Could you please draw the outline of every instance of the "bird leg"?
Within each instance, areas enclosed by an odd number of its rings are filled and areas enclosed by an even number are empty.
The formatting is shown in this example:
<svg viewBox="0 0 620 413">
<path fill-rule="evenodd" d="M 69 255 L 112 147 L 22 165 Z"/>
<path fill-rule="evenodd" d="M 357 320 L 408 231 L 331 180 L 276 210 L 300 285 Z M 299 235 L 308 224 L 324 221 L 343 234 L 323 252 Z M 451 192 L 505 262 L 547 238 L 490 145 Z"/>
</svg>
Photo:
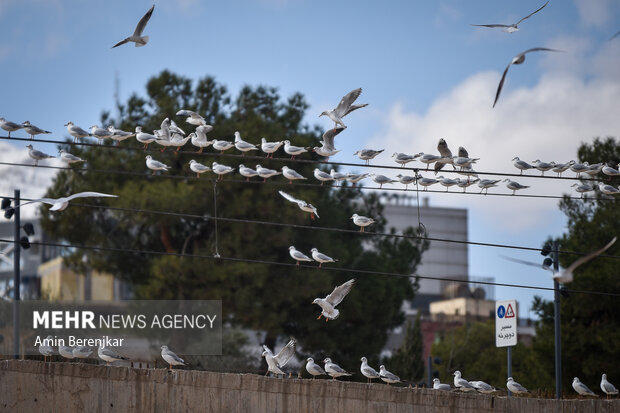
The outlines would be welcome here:
<svg viewBox="0 0 620 413">
<path fill-rule="evenodd" d="M 325 317 L 325 321 L 326 323 L 330 320 L 329 319 L 328 317 Z"/>
<path fill-rule="evenodd" d="M 201 177 L 200 176 L 199 172 L 198 174 L 197 172 L 197 178 Z"/>
<path fill-rule="evenodd" d="M 317 318 L 317 320 L 320 320 L 322 316 L 322 312 Z"/>
<path fill-rule="evenodd" d="M 204 148 L 202 146 L 197 152 L 197 153 L 201 153 Z"/>
</svg>

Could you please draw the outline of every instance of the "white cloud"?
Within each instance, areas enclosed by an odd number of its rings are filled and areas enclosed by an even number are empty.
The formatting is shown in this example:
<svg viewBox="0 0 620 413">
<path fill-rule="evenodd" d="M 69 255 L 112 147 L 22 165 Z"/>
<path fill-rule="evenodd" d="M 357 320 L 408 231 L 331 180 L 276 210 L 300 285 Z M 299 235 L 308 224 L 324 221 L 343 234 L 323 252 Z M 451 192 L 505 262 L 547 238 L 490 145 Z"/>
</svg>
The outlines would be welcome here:
<svg viewBox="0 0 620 413">
<path fill-rule="evenodd" d="M 603 26 L 609 22 L 612 15 L 611 10 L 611 0 L 575 0 L 575 3 L 578 10 L 581 21 L 587 26 Z"/>
</svg>

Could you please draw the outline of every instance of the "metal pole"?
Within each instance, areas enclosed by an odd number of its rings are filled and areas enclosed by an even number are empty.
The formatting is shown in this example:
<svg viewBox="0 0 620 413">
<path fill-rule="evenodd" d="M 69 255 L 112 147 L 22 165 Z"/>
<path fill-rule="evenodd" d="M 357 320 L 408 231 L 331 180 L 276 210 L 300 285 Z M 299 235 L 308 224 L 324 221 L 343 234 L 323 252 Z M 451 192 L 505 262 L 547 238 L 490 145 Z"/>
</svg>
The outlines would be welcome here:
<svg viewBox="0 0 620 413">
<path fill-rule="evenodd" d="M 20 334 L 20 313 L 19 309 L 20 293 L 20 286 L 21 282 L 20 277 L 20 251 L 21 253 L 20 236 L 21 225 L 20 218 L 20 208 L 18 207 L 20 202 L 20 190 L 14 190 L 14 203 L 15 207 L 14 218 L 14 249 L 13 253 L 14 257 L 14 277 L 13 288 L 14 292 L 13 309 L 14 359 L 18 359 L 20 353 L 19 346 L 20 342 L 19 338 Z"/>
<path fill-rule="evenodd" d="M 561 337 L 560 314 L 560 298 L 559 283 L 554 280 L 554 327 L 555 349 L 555 371 L 556 393 L 556 399 L 562 399 L 562 376 L 561 347 Z M 553 246 L 553 256 L 554 270 L 557 274 L 559 270 L 559 245 L 558 241 L 554 241 Z"/>
<path fill-rule="evenodd" d="M 512 377 L 512 346 L 508 346 L 507 349 L 507 377 Z M 508 390 L 508 397 L 512 396 L 512 394 L 510 390 Z"/>
<path fill-rule="evenodd" d="M 427 384 L 428 388 L 432 388 L 433 385 L 432 380 L 432 356 L 429 355 L 428 357 L 427 372 Z"/>
</svg>

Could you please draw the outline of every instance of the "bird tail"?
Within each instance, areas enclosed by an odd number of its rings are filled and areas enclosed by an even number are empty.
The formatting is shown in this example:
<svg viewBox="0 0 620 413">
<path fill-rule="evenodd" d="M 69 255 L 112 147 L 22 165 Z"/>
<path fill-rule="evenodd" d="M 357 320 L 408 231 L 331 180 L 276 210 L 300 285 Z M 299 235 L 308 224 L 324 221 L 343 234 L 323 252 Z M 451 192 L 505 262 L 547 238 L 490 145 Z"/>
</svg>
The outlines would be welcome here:
<svg viewBox="0 0 620 413">
<path fill-rule="evenodd" d="M 141 42 L 137 42 L 135 43 L 135 47 L 141 47 L 145 46 L 148 42 L 149 40 L 149 36 L 144 36 L 142 37 L 141 38 Z"/>
</svg>

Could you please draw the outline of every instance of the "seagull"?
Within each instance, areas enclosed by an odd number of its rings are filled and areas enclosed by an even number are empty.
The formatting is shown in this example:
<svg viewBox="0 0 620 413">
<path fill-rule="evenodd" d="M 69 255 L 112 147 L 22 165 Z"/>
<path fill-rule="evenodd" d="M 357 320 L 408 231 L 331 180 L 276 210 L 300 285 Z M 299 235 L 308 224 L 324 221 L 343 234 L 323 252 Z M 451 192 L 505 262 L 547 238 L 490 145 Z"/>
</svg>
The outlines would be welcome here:
<svg viewBox="0 0 620 413">
<path fill-rule="evenodd" d="M 72 359 L 75 357 L 73 353 L 73 347 L 61 345 L 59 345 L 58 348 L 58 353 L 62 356 L 67 359 Z"/>
<path fill-rule="evenodd" d="M 192 159 L 191 161 L 190 159 L 189 165 L 191 170 L 196 173 L 198 179 L 199 177 L 200 179 L 200 174 L 207 172 L 211 170 L 209 167 L 202 164 Z"/>
<path fill-rule="evenodd" d="M 553 168 L 556 164 L 553 162 L 543 162 L 537 159 L 531 163 L 536 169 L 542 172 L 542 176 L 544 176 L 544 172 L 549 170 Z"/>
<path fill-rule="evenodd" d="M 618 394 L 618 391 L 613 384 L 612 384 L 607 380 L 607 376 L 606 374 L 602 374 L 602 378 L 600 384 L 601 389 L 606 395 L 608 400 L 610 396 L 610 395 L 614 395 Z"/>
<path fill-rule="evenodd" d="M 610 185 L 606 184 L 604 185 L 599 187 L 599 190 L 605 194 L 610 195 L 615 195 L 619 193 L 620 193 L 620 190 Z"/>
<path fill-rule="evenodd" d="M 234 143 L 224 140 L 213 140 L 212 143 L 213 148 L 221 152 L 222 153 L 227 150 L 233 147 Z"/>
<path fill-rule="evenodd" d="M 317 180 L 321 181 L 321 186 L 325 182 L 332 180 L 333 182 L 334 178 L 328 173 L 323 171 L 318 168 L 314 168 L 314 176 Z"/>
<path fill-rule="evenodd" d="M 575 164 L 575 160 L 572 160 L 566 163 L 555 164 L 555 166 L 550 170 L 559 174 L 557 175 L 561 177 L 561 174 Z"/>
<path fill-rule="evenodd" d="M 451 390 L 451 386 L 448 384 L 442 384 L 438 378 L 434 378 L 433 381 L 433 389 L 438 390 L 446 391 L 450 391 Z"/>
<path fill-rule="evenodd" d="M 516 64 L 514 65 L 522 64 L 525 60 L 525 55 L 530 52 L 539 51 L 561 52 L 560 50 L 552 49 L 541 47 L 535 47 L 537 48 L 532 48 L 525 51 L 515 56 L 508 65 L 504 71 L 497 89 L 496 96 L 493 105 L 494 108 L 501 93 L 507 73 L 511 65 Z"/>
<path fill-rule="evenodd" d="M 611 247 L 617 239 L 615 236 L 608 244 L 601 248 L 581 257 L 573 262 L 569 267 L 561 271 L 556 272 L 550 267 L 524 260 L 517 259 L 509 257 L 503 257 L 515 262 L 545 269 L 553 273 L 553 279 L 564 284 L 572 282 L 574 277 L 573 273 L 579 266 L 601 254 Z"/>
<path fill-rule="evenodd" d="M 321 375 L 325 375 L 327 374 L 324 370 L 324 369 L 314 362 L 314 359 L 309 357 L 307 360 L 306 369 L 308 373 L 312 375 L 312 379 L 314 379 L 316 375 L 317 376 Z"/>
<path fill-rule="evenodd" d="M 282 173 L 275 170 L 270 169 L 262 167 L 259 163 L 257 166 L 256 164 L 256 170 L 258 174 L 258 176 L 262 177 L 264 180 L 265 183 L 268 177 L 269 178 L 276 175 L 280 175 Z"/>
<path fill-rule="evenodd" d="M 365 164 L 369 166 L 369 161 L 377 156 L 385 150 L 383 149 L 379 150 L 367 149 L 363 149 L 355 152 L 353 155 L 357 155 L 360 159 L 366 161 Z"/>
<path fill-rule="evenodd" d="M 372 178 L 374 182 L 380 185 L 380 189 L 381 189 L 383 184 L 394 183 L 399 181 L 395 180 L 386 176 L 379 174 L 371 174 Z"/>
<path fill-rule="evenodd" d="M 458 156 L 453 157 L 452 163 L 455 168 L 458 167 L 462 169 L 469 167 L 474 163 L 476 163 L 480 158 L 470 158 L 468 152 L 464 147 L 460 146 L 459 149 Z"/>
<path fill-rule="evenodd" d="M 462 181 L 459 177 L 459 182 L 456 184 L 461 188 L 463 188 L 463 193 L 465 193 L 467 188 L 472 185 L 477 183 L 478 181 L 478 179 L 470 180 L 469 179 L 465 180 L 463 179 Z"/>
<path fill-rule="evenodd" d="M 310 212 L 310 216 L 314 221 L 314 216 L 320 218 L 318 215 L 317 210 L 313 205 L 308 203 L 305 201 L 296 198 L 283 191 L 279 190 L 278 193 L 283 197 L 289 201 L 297 204 L 301 210 L 306 212 Z"/>
<path fill-rule="evenodd" d="M 317 248 L 312 248 L 311 251 L 312 258 L 316 261 L 319 262 L 319 268 L 321 267 L 322 263 L 335 262 L 339 260 L 335 259 L 334 259 L 320 252 L 319 252 Z"/>
<path fill-rule="evenodd" d="M 21 129 L 25 126 L 9 121 L 5 120 L 5 118 L 1 117 L 0 117 L 0 128 L 8 132 L 8 137 L 10 138 L 11 136 L 11 132 Z"/>
<path fill-rule="evenodd" d="M 213 130 L 213 126 L 209 125 L 202 125 L 197 127 L 195 132 L 190 133 L 191 143 L 196 147 L 200 148 L 197 152 L 202 153 L 203 149 L 211 145 L 213 142 L 208 140 L 206 134 Z"/>
<path fill-rule="evenodd" d="M 428 187 L 434 184 L 439 182 L 439 180 L 434 178 L 430 178 L 426 177 L 418 176 L 417 179 L 418 184 L 424 187 L 424 191 L 426 191 Z"/>
<path fill-rule="evenodd" d="M 117 43 L 111 48 L 114 48 L 129 42 L 134 42 L 136 47 L 145 46 L 149 40 L 149 36 L 142 36 L 142 32 L 143 32 L 148 22 L 151 17 L 154 10 L 155 5 L 154 4 L 140 20 L 137 25 L 132 35 Z"/>
<path fill-rule="evenodd" d="M 142 127 L 138 125 L 135 129 L 136 135 L 136 139 L 139 142 L 144 144 L 144 149 L 146 149 L 150 143 L 151 143 L 157 140 L 157 136 L 143 132 L 142 131 Z"/>
<path fill-rule="evenodd" d="M 246 181 L 249 181 L 250 178 L 258 175 L 257 171 L 251 168 L 247 167 L 242 164 L 241 163 L 238 167 L 239 172 L 242 176 L 246 177 Z"/>
<path fill-rule="evenodd" d="M 296 265 L 299 265 L 300 261 L 310 262 L 313 261 L 313 260 L 301 252 L 297 250 L 296 250 L 294 246 L 290 246 L 289 249 L 289 253 L 292 258 L 296 261 Z"/>
<path fill-rule="evenodd" d="M 476 172 L 473 168 L 469 167 L 465 167 L 460 170 L 457 171 L 458 174 L 465 175 L 469 177 L 473 176 L 477 178 L 478 176 Z"/>
<path fill-rule="evenodd" d="M 335 137 L 345 129 L 345 127 L 338 127 L 333 129 L 329 129 L 322 135 L 323 139 L 321 142 L 323 146 L 324 149 L 329 151 L 333 151 L 336 149 L 334 143 L 334 141 Z"/>
<path fill-rule="evenodd" d="M 44 357 L 44 361 L 47 361 L 47 357 L 51 357 L 54 353 L 54 352 L 53 348 L 49 345 L 47 345 L 41 344 L 38 349 L 38 350 Z M 48 335 L 44 341 L 45 342 L 49 342 L 50 340 L 54 340 L 52 335 Z"/>
<path fill-rule="evenodd" d="M 528 393 L 529 391 L 518 383 L 511 377 L 508 377 L 507 382 L 507 386 L 508 390 L 515 394 Z"/>
<path fill-rule="evenodd" d="M 312 150 L 320 156 L 327 158 L 331 157 L 340 152 L 342 150 L 338 150 L 334 149 L 332 150 L 328 149 L 324 146 L 320 147 L 313 147 Z"/>
<path fill-rule="evenodd" d="M 110 139 L 114 140 L 117 146 L 121 141 L 122 141 L 128 138 L 135 136 L 135 133 L 127 132 L 116 128 L 112 125 L 108 125 L 108 131 L 112 133 L 111 134 Z"/>
<path fill-rule="evenodd" d="M 350 92 L 342 98 L 337 107 L 331 110 L 322 112 L 319 116 L 320 117 L 324 115 L 328 117 L 335 122 L 334 130 L 339 124 L 342 128 L 346 128 L 346 126 L 341 119 L 356 109 L 363 108 L 369 104 L 353 104 L 362 92 L 362 88 L 358 88 Z"/>
<path fill-rule="evenodd" d="M 346 376 L 351 376 L 352 374 L 343 369 L 338 365 L 332 362 L 332 360 L 328 357 L 323 360 L 325 366 L 325 370 L 327 374 L 331 376 L 334 381 L 337 377 Z"/>
<path fill-rule="evenodd" d="M 380 378 L 389 385 L 390 384 L 397 383 L 401 382 L 400 378 L 396 375 L 386 370 L 385 366 L 384 365 L 380 365 Z"/>
<path fill-rule="evenodd" d="M 581 198 L 583 198 L 584 194 L 585 193 L 590 192 L 594 190 L 593 186 L 592 186 L 588 184 L 580 184 L 576 183 L 572 185 L 571 186 L 571 187 L 575 187 L 576 192 L 582 193 L 581 194 Z"/>
<path fill-rule="evenodd" d="M 197 126 L 201 126 L 206 125 L 206 120 L 202 116 L 195 112 L 188 110 L 184 109 L 180 109 L 176 114 L 176 116 L 187 116 L 186 122 L 193 125 Z"/>
<path fill-rule="evenodd" d="M 295 159 L 295 157 L 308 151 L 305 148 L 291 145 L 289 140 L 285 140 L 284 143 L 284 150 L 287 154 L 291 155 L 291 159 Z"/>
<path fill-rule="evenodd" d="M 454 384 L 457 389 L 459 389 L 463 391 L 470 391 L 475 390 L 474 386 L 473 386 L 466 380 L 461 377 L 461 373 L 458 369 L 453 373 L 454 377 Z"/>
<path fill-rule="evenodd" d="M 593 396 L 598 397 L 595 393 L 591 391 L 588 387 L 579 380 L 578 377 L 574 377 L 572 384 L 573 389 L 580 395 L 583 396 Z"/>
<path fill-rule="evenodd" d="M 218 162 L 213 162 L 212 165 L 212 172 L 213 172 L 218 175 L 218 180 L 221 180 L 225 174 L 231 173 L 236 168 L 225 165 L 216 163 Z"/>
<path fill-rule="evenodd" d="M 614 168 L 607 165 L 603 166 L 602 170 L 603 174 L 610 176 L 620 176 L 620 164 L 618 164 L 617 169 L 614 169 Z"/>
<path fill-rule="evenodd" d="M 426 170 L 428 170 L 431 163 L 433 163 L 437 161 L 442 158 L 441 156 L 432 154 L 425 154 L 422 152 L 418 154 L 415 156 L 419 157 L 419 161 L 423 163 L 427 164 Z"/>
<path fill-rule="evenodd" d="M 275 153 L 284 143 L 283 141 L 271 142 L 267 142 L 265 138 L 261 138 L 261 150 L 265 153 L 267 154 L 267 158 L 273 158 L 273 153 Z"/>
<path fill-rule="evenodd" d="M 368 384 L 371 384 L 372 380 L 376 378 L 380 378 L 380 375 L 375 369 L 368 365 L 366 357 L 363 357 L 359 360 L 361 360 L 361 364 L 360 369 L 361 372 L 367 379 Z"/>
<path fill-rule="evenodd" d="M 266 361 L 268 366 L 268 370 L 265 376 L 270 372 L 271 372 L 277 375 L 279 374 L 284 375 L 286 374 L 281 370 L 288 362 L 293 356 L 295 352 L 296 343 L 296 339 L 291 339 L 279 352 L 275 357 L 273 353 L 266 345 L 262 345 L 264 350 L 262 354 Z"/>
<path fill-rule="evenodd" d="M 345 180 L 351 183 L 353 185 L 351 186 L 356 186 L 357 183 L 371 175 L 368 173 L 357 174 L 349 172 L 345 175 Z"/>
<path fill-rule="evenodd" d="M 397 177 L 400 183 L 405 184 L 406 186 L 405 190 L 407 190 L 408 185 L 411 184 L 415 183 L 416 179 L 416 177 L 415 176 L 411 176 L 399 174 L 395 176 Z"/>
<path fill-rule="evenodd" d="M 482 179 L 481 179 L 477 184 L 481 189 L 480 193 L 481 195 L 484 190 L 485 192 L 485 196 L 488 192 L 489 187 L 494 187 L 502 180 Z"/>
<path fill-rule="evenodd" d="M 54 156 L 49 155 L 42 152 L 33 148 L 34 147 L 30 144 L 25 147 L 29 149 L 28 150 L 29 157 L 36 161 L 35 162 L 34 166 L 38 166 L 38 161 L 43 159 L 54 158 Z"/>
<path fill-rule="evenodd" d="M 515 181 L 513 181 L 507 178 L 508 179 L 504 179 L 504 182 L 507 182 L 506 187 L 514 192 L 511 194 L 514 195 L 517 190 L 526 189 L 530 187 L 530 186 L 523 185 Z"/>
<path fill-rule="evenodd" d="M 66 197 L 56 198 L 58 199 L 50 198 L 44 198 L 34 199 L 21 204 L 15 207 L 16 208 L 32 203 L 38 203 L 36 202 L 45 203 L 51 205 L 50 211 L 60 211 L 65 210 L 68 206 L 70 201 L 74 199 L 80 198 L 95 197 L 119 197 L 116 195 L 114 195 L 96 192 L 80 192 Z"/>
<path fill-rule="evenodd" d="M 570 170 L 576 173 L 576 177 L 580 177 L 581 172 L 586 172 L 589 168 L 589 164 L 588 162 L 584 162 L 582 163 L 574 163 L 570 166 Z"/>
<path fill-rule="evenodd" d="M 103 139 L 112 137 L 112 131 L 111 133 L 108 129 L 102 128 L 96 125 L 92 125 L 90 128 L 91 132 L 91 136 L 92 136 L 98 139 L 100 145 L 102 144 L 103 140 Z"/>
<path fill-rule="evenodd" d="M 401 167 L 404 167 L 406 163 L 413 161 L 420 156 L 419 155 L 410 155 L 403 153 L 395 153 L 391 156 L 394 157 L 395 162 L 401 164 Z"/>
<path fill-rule="evenodd" d="M 434 166 L 435 174 L 444 167 L 446 163 L 453 164 L 454 161 L 453 156 L 451 151 L 448 147 L 447 142 L 442 138 L 440 138 L 438 144 L 437 148 L 441 156 L 441 158 L 437 160 Z"/>
<path fill-rule="evenodd" d="M 601 172 L 602 170 L 605 165 L 601 163 L 596 163 L 598 164 L 589 165 L 589 169 L 584 172 L 591 176 L 594 176 Z"/>
<path fill-rule="evenodd" d="M 304 180 L 308 179 L 306 178 L 294 170 L 285 165 L 281 168 L 282 170 L 282 174 L 285 178 L 289 180 L 289 184 L 292 184 L 293 179 L 294 180 Z"/>
<path fill-rule="evenodd" d="M 161 349 L 161 354 L 162 358 L 169 364 L 170 371 L 171 370 L 173 369 L 173 365 L 177 366 L 180 365 L 187 365 L 187 363 L 181 358 L 168 348 L 168 346 L 162 344 Z"/>
<path fill-rule="evenodd" d="M 146 159 L 146 166 L 153 171 L 153 175 L 155 175 L 155 171 L 162 170 L 163 170 L 167 171 L 170 167 L 163 163 L 153 159 L 151 155 L 147 155 L 145 159 Z"/>
<path fill-rule="evenodd" d="M 364 232 L 365 227 L 375 223 L 375 222 L 372 218 L 364 217 L 366 216 L 361 216 L 356 213 L 352 215 L 350 219 L 352 219 L 355 225 L 359 226 L 360 228 L 360 232 Z"/>
<path fill-rule="evenodd" d="M 346 174 L 341 173 L 336 171 L 333 169 L 331 169 L 330 174 L 332 178 L 334 181 L 339 182 L 346 180 Z"/>
<path fill-rule="evenodd" d="M 92 349 L 90 347 L 82 346 L 77 346 L 73 348 L 73 354 L 75 358 L 80 358 L 84 359 L 89 357 L 92 353 Z"/>
<path fill-rule="evenodd" d="M 98 357 L 105 361 L 108 366 L 113 362 L 115 361 L 122 360 L 128 360 L 128 358 L 119 355 L 110 349 L 105 348 L 105 346 L 102 346 L 98 348 Z"/>
<path fill-rule="evenodd" d="M 23 128 L 31 137 L 31 139 L 34 139 L 34 136 L 40 134 L 51 134 L 52 132 L 44 130 L 36 126 L 31 124 L 29 121 L 26 121 L 22 123 Z"/>
<path fill-rule="evenodd" d="M 240 151 L 244 153 L 253 150 L 258 150 L 258 149 L 255 145 L 245 141 L 241 138 L 240 132 L 236 131 L 234 134 L 235 138 L 234 146 Z"/>
<path fill-rule="evenodd" d="M 492 386 L 483 381 L 469 381 L 470 384 L 477 390 L 481 393 L 492 393 L 496 391 L 496 389 Z"/>
<path fill-rule="evenodd" d="M 549 2 L 548 0 L 543 6 L 513 24 L 472 24 L 472 26 L 492 28 L 503 28 L 502 32 L 503 31 L 507 33 L 512 33 L 518 31 L 518 25 L 525 20 L 529 18 L 541 10 L 546 7 Z"/>
<path fill-rule="evenodd" d="M 619 36 L 620 35 L 620 31 L 617 32 L 613 35 L 610 37 L 609 41 L 610 41 Z"/>
<path fill-rule="evenodd" d="M 441 185 L 446 187 L 446 192 L 450 191 L 449 190 L 449 187 L 456 185 L 459 183 L 459 179 L 445 178 L 442 176 L 438 176 L 437 179 Z"/>
<path fill-rule="evenodd" d="M 81 162 L 85 162 L 85 160 L 66 151 L 62 149 L 60 151 L 59 149 L 60 159 L 68 164 L 78 163 Z"/>
<path fill-rule="evenodd" d="M 350 291 L 355 282 L 355 279 L 351 279 L 346 282 L 334 288 L 332 292 L 324 298 L 315 298 L 312 303 L 321 306 L 322 311 L 317 320 L 321 319 L 322 316 L 326 318 L 326 322 L 330 319 L 334 320 L 339 316 L 340 312 L 335 307 L 342 302 L 342 301 Z"/>
</svg>

